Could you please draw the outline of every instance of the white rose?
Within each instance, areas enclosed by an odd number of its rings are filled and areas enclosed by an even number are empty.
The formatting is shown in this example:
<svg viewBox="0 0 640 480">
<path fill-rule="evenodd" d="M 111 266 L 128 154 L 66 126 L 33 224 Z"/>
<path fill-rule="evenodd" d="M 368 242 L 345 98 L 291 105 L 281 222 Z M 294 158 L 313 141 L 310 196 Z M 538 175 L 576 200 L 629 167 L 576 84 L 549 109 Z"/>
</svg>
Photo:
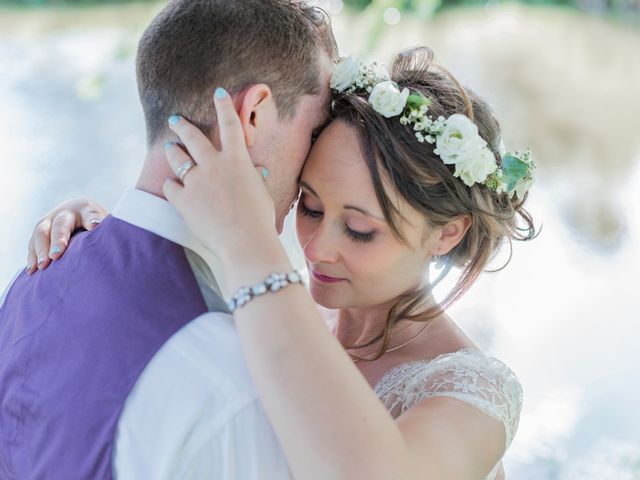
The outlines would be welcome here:
<svg viewBox="0 0 640 480">
<path fill-rule="evenodd" d="M 479 135 L 477 127 L 467 116 L 460 114 L 454 114 L 447 119 L 443 128 L 436 141 L 436 147 L 437 153 L 441 158 L 445 164 L 454 164 L 478 157 L 487 144 Z"/>
<path fill-rule="evenodd" d="M 341 60 L 335 67 L 330 80 L 330 85 L 332 89 L 342 92 L 354 85 L 359 75 L 361 66 L 361 61 L 359 57 L 352 55 Z"/>
<path fill-rule="evenodd" d="M 404 111 L 410 91 L 406 88 L 400 91 L 397 85 L 391 81 L 386 81 L 377 84 L 373 89 L 369 98 L 369 102 L 376 111 L 387 118 L 391 118 L 400 114 Z"/>
<path fill-rule="evenodd" d="M 486 180 L 488 176 L 496 170 L 497 166 L 494 154 L 487 148 L 484 148 L 476 157 L 467 159 L 463 162 L 456 163 L 456 169 L 454 176 L 461 178 L 467 186 L 472 186 L 476 183 L 482 183 Z"/>
</svg>

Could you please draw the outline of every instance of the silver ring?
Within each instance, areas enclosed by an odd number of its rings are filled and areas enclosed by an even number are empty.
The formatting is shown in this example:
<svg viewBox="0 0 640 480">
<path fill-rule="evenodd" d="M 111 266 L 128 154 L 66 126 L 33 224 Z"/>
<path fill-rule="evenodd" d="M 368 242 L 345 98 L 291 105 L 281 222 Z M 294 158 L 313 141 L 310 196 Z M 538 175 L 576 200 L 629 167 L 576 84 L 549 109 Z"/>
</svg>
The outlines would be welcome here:
<svg viewBox="0 0 640 480">
<path fill-rule="evenodd" d="M 181 165 L 178 169 L 176 173 L 177 176 L 181 182 L 183 182 L 186 175 L 196 164 L 191 160 L 188 160 L 188 161 Z"/>
</svg>

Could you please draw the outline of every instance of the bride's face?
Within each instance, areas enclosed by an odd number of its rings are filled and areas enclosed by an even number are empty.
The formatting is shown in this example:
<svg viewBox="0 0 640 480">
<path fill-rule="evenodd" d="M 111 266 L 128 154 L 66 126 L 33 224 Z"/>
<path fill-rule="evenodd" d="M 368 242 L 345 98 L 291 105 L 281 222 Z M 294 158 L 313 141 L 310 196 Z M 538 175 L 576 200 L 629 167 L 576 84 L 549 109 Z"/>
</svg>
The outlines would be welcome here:
<svg viewBox="0 0 640 480">
<path fill-rule="evenodd" d="M 355 130 L 342 121 L 335 121 L 323 131 L 313 147 L 302 173 L 300 185 L 302 192 L 297 211 L 296 224 L 298 239 L 303 249 L 310 275 L 310 291 L 316 302 L 328 308 L 360 308 L 381 305 L 414 288 L 422 282 L 426 274 L 433 246 L 430 242 L 424 217 L 399 198 L 395 203 L 409 222 L 401 224 L 410 246 L 405 245 L 394 236 L 382 213 Z"/>
</svg>

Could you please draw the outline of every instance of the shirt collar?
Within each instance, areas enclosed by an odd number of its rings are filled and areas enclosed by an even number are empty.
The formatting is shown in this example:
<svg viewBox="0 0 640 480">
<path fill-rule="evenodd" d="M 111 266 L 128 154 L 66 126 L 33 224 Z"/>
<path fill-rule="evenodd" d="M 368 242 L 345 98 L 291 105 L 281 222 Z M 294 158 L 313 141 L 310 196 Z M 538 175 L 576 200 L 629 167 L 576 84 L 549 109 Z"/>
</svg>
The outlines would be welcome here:
<svg viewBox="0 0 640 480">
<path fill-rule="evenodd" d="M 224 280 L 220 263 L 217 257 L 208 249 L 192 234 L 175 208 L 166 200 L 144 191 L 132 188 L 125 191 L 112 213 L 112 216 L 126 222 L 153 233 L 193 251 L 202 257 L 209 266 L 218 284 L 222 289 Z"/>
</svg>

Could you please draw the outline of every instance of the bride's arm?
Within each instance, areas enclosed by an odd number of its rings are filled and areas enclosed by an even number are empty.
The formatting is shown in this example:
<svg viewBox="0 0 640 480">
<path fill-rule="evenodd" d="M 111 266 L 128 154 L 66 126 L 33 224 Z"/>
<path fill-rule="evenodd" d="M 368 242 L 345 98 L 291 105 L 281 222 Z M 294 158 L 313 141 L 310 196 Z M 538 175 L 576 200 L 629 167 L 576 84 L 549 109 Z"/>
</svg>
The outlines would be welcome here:
<svg viewBox="0 0 640 480">
<path fill-rule="evenodd" d="M 294 476 L 303 479 L 468 479 L 479 479 L 488 474 L 503 452 L 505 439 L 502 424 L 463 402 L 443 397 L 427 399 L 394 421 L 335 337 L 331 335 L 307 291 L 298 283 L 256 298 L 235 312 L 234 316 L 246 361 L 266 411 L 288 459 Z M 223 151 L 216 150 L 202 133 L 182 118 L 171 127 L 181 139 L 197 164 L 185 177 L 183 186 L 170 179 L 165 185 L 165 195 L 183 216 L 191 229 L 222 261 L 226 297 L 238 287 L 256 285 L 273 272 L 290 272 L 292 267 L 274 229 L 273 204 L 248 155 L 239 119 L 228 96 L 216 101 Z M 167 154 L 174 171 L 191 158 L 177 145 L 167 145 Z"/>
<path fill-rule="evenodd" d="M 63 255 L 74 231 L 79 228 L 90 230 L 94 229 L 108 213 L 102 206 L 93 200 L 82 198 L 67 200 L 56 207 L 44 216 L 36 225 L 29 241 L 27 259 L 27 272 L 31 274 L 38 270 L 43 270 L 47 268 L 52 260 L 57 260 Z"/>
</svg>

